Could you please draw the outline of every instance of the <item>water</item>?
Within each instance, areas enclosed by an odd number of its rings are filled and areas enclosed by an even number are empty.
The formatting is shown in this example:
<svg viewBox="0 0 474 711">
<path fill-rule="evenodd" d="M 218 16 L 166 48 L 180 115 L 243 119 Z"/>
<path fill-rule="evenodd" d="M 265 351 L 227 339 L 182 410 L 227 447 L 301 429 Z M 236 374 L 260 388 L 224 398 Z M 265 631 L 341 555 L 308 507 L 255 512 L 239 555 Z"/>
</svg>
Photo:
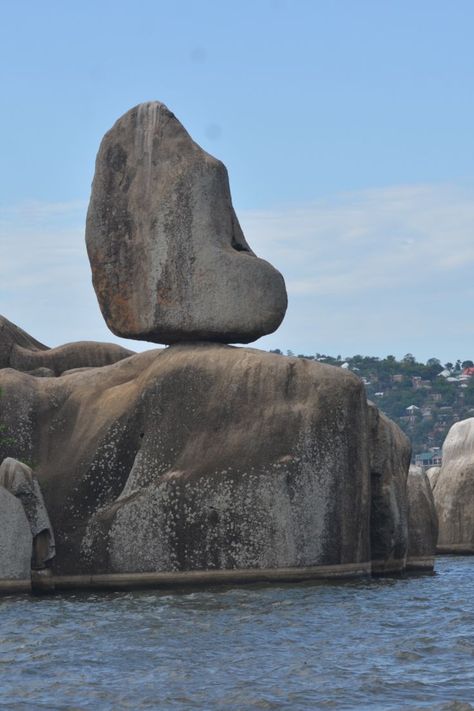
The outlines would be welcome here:
<svg viewBox="0 0 474 711">
<path fill-rule="evenodd" d="M 347 583 L 258 586 L 168 593 L 152 592 L 101 594 L 74 594 L 43 598 L 15 596 L 0 599 L 0 710 L 104 710 L 141 709 L 178 710 L 319 709 L 436 709 L 454 711 L 474 710 L 474 558 L 439 557 L 436 575 Z"/>
</svg>

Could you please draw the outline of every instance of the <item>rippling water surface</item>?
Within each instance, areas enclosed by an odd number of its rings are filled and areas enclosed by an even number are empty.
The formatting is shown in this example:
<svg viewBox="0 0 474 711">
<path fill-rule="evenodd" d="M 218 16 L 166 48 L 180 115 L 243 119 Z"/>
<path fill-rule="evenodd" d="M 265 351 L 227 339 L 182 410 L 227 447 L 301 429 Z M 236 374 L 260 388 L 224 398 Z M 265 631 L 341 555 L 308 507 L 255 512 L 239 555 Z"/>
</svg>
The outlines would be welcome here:
<svg viewBox="0 0 474 711">
<path fill-rule="evenodd" d="M 20 596 L 0 598 L 0 709 L 29 709 L 105 710 L 138 709 L 240 709 L 445 709 L 451 711 L 474 709 L 474 558 L 438 558 L 436 575 L 340 584 L 308 584 L 211 589 L 189 592 L 145 592 L 102 594 L 75 594 L 44 598 Z"/>
</svg>

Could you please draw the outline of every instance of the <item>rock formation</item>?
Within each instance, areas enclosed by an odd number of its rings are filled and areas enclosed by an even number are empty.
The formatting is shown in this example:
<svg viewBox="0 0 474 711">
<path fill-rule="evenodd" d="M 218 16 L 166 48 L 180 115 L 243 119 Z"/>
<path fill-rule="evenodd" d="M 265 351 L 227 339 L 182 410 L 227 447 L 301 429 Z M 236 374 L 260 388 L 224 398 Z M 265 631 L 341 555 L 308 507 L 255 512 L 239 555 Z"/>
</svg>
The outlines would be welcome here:
<svg viewBox="0 0 474 711">
<path fill-rule="evenodd" d="M 441 469 L 439 466 L 434 466 L 429 468 L 426 472 L 432 491 L 436 486 L 439 476 Z"/>
<path fill-rule="evenodd" d="M 110 366 L 67 374 L 59 378 L 40 379 L 9 369 L 0 372 L 2 392 L 2 416 L 10 432 L 20 432 L 13 454 L 38 461 L 37 473 L 57 538 L 56 573 L 60 575 L 215 569 L 333 566 L 369 568 L 369 449 L 366 405 L 362 383 L 353 375 L 328 366 L 242 348 L 213 344 L 179 347 L 142 353 Z"/>
<path fill-rule="evenodd" d="M 410 532 L 406 485 L 410 454 L 409 442 L 397 426 L 367 402 L 363 383 L 349 371 L 312 361 L 228 346 L 228 342 L 248 342 L 277 328 L 287 308 L 283 278 L 271 265 L 255 256 L 246 243 L 233 210 L 225 167 L 198 147 L 166 107 L 154 101 L 131 110 L 105 135 L 99 151 L 87 221 L 87 243 L 97 297 L 108 326 L 119 335 L 172 345 L 138 354 L 107 344 L 80 343 L 49 349 L 6 320 L 0 321 L 0 461 L 0 511 L 8 511 L 9 537 L 28 520 L 31 528 L 13 571 L 11 546 L 0 552 L 0 590 L 4 572 L 20 581 L 28 572 L 25 557 L 33 542 L 33 564 L 51 565 L 50 587 L 108 587 L 225 581 L 280 580 L 395 573 L 405 569 Z M 56 539 L 56 556 L 47 558 L 49 547 L 37 547 L 38 535 L 28 505 L 19 510 L 19 482 L 38 498 L 34 475 L 21 461 L 32 462 Z M 46 584 L 33 577 L 34 587 Z"/>
<path fill-rule="evenodd" d="M 393 423 L 366 402 L 362 382 L 349 372 L 319 363 L 217 344 L 182 345 L 137 354 L 111 365 L 68 372 L 57 378 L 37 378 L 10 368 L 0 371 L 0 417 L 14 441 L 0 447 L 0 457 L 11 456 L 37 462 L 36 472 L 56 536 L 57 554 L 52 566 L 57 585 L 117 584 L 120 576 L 139 585 L 144 575 L 156 583 L 160 575 L 194 572 L 236 573 L 237 578 L 281 576 L 285 579 L 335 575 L 402 571 L 407 553 L 407 522 L 405 484 L 410 454 L 409 442 Z"/>
<path fill-rule="evenodd" d="M 97 367 L 114 363 L 130 356 L 135 352 L 115 344 L 86 341 L 67 344 L 56 348 L 49 348 L 37 341 L 4 317 L 0 315 L 0 368 L 11 368 L 42 377 L 54 377 L 73 369 L 88 367 Z"/>
<path fill-rule="evenodd" d="M 442 460 L 442 465 L 433 494 L 439 521 L 439 529 L 438 548 L 439 552 L 468 553 L 474 553 L 474 417 L 456 423 L 451 427 L 443 445 Z"/>
<path fill-rule="evenodd" d="M 15 592 L 28 591 L 30 586 L 32 544 L 32 537 L 29 525 L 21 502 L 0 485 L 0 520 L 1 524 L 0 547 L 0 592 Z"/>
<path fill-rule="evenodd" d="M 281 322 L 286 310 L 287 300 L 283 277 L 269 263 L 256 257 L 246 242 L 232 206 L 226 167 L 196 144 L 173 114 L 160 102 L 148 102 L 135 107 L 122 116 L 104 137 L 99 150 L 87 219 L 86 238 L 95 289 L 103 315 L 110 329 L 119 336 L 167 344 L 183 341 L 209 341 L 231 343 L 248 343 L 275 330 Z"/>
<path fill-rule="evenodd" d="M 407 438 L 397 425 L 380 412 L 373 403 L 369 403 L 371 499 L 370 519 L 372 572 L 379 575 L 396 573 L 404 570 L 407 556 L 408 529 L 406 487 L 407 476 L 411 455 L 411 446 Z"/>
<path fill-rule="evenodd" d="M 410 466 L 407 484 L 408 506 L 408 529 L 409 533 L 408 540 L 407 569 L 433 569 L 438 535 L 438 519 L 435 507 L 432 491 L 428 477 L 421 467 Z"/>
<path fill-rule="evenodd" d="M 31 468 L 24 463 L 7 456 L 0 465 L 0 487 L 14 496 L 21 504 L 27 519 L 33 541 L 32 566 L 35 570 L 43 569 L 55 557 L 55 546 L 54 535 L 38 481 Z"/>
</svg>

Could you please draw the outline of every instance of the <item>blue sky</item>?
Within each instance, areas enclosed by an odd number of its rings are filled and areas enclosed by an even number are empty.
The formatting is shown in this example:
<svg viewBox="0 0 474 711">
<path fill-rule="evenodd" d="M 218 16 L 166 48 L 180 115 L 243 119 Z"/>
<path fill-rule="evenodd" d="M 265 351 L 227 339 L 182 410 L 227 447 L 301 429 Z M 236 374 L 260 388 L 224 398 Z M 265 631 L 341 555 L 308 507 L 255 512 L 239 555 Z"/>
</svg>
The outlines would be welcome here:
<svg viewBox="0 0 474 711">
<path fill-rule="evenodd" d="M 92 290 L 83 234 L 95 156 L 102 135 L 125 110 L 142 101 L 158 98 L 170 107 L 200 145 L 227 163 L 235 207 L 252 248 L 280 268 L 287 281 L 290 303 L 286 319 L 277 333 L 260 340 L 257 345 L 310 353 L 399 355 L 411 352 L 424 361 L 433 355 L 445 360 L 473 358 L 474 176 L 472 128 L 474 124 L 474 53 L 472 49 L 474 3 L 414 0 L 270 0 L 150 2 L 0 0 L 0 259 L 0 312 L 51 346 L 78 339 L 116 340 L 104 325 Z"/>
</svg>

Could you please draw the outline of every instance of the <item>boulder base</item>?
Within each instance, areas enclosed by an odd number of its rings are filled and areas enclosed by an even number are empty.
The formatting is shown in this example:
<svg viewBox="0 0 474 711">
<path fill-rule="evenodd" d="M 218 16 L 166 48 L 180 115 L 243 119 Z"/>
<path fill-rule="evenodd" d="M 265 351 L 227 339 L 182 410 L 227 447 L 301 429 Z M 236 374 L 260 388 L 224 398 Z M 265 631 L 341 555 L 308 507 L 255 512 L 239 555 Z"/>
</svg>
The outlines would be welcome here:
<svg viewBox="0 0 474 711">
<path fill-rule="evenodd" d="M 10 368 L 0 370 L 0 420 L 5 428 L 0 455 L 37 463 L 35 470 L 56 539 L 56 557 L 50 561 L 55 587 L 122 587 L 258 580 L 296 580 L 398 572 L 405 567 L 408 534 L 406 488 L 410 446 L 400 429 L 366 401 L 363 383 L 350 372 L 308 360 L 269 354 L 258 350 L 206 343 L 182 345 L 136 354 L 110 365 L 78 369 L 44 379 Z"/>
</svg>

